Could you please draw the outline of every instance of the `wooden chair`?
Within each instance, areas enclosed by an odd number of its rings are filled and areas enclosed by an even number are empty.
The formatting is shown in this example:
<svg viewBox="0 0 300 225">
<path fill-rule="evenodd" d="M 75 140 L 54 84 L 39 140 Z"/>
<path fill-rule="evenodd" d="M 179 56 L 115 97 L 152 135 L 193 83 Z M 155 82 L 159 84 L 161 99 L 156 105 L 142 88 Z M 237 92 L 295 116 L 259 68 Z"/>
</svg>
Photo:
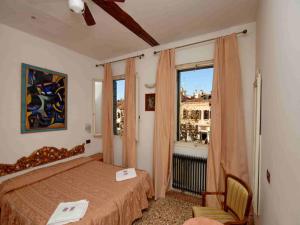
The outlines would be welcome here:
<svg viewBox="0 0 300 225">
<path fill-rule="evenodd" d="M 233 175 L 227 174 L 225 178 L 225 192 L 204 192 L 202 195 L 202 207 L 198 206 L 194 206 L 192 209 L 193 211 L 193 217 L 204 217 L 216 220 L 226 225 L 246 225 L 249 219 L 249 215 L 252 199 L 252 193 L 250 189 L 246 183 L 237 177 Z M 205 207 L 206 203 L 206 195 L 223 195 L 224 199 L 223 208 L 221 209 L 213 208 L 209 207 Z"/>
</svg>

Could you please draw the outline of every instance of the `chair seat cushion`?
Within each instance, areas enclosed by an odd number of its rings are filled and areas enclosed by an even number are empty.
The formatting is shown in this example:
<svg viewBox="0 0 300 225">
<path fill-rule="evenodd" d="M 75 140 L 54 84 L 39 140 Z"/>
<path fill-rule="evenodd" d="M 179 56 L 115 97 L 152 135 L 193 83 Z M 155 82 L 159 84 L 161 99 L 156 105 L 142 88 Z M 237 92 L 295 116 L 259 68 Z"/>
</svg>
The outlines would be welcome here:
<svg viewBox="0 0 300 225">
<path fill-rule="evenodd" d="M 223 210 L 215 208 L 207 207 L 203 207 L 196 206 L 192 207 L 194 217 L 205 217 L 211 219 L 216 220 L 222 223 L 228 222 L 231 221 L 237 221 L 234 216 L 227 212 Z"/>
<path fill-rule="evenodd" d="M 223 225 L 223 224 L 215 220 L 213 220 L 206 218 L 202 217 L 198 217 L 196 218 L 192 218 L 186 221 L 185 222 L 183 225 Z"/>
</svg>

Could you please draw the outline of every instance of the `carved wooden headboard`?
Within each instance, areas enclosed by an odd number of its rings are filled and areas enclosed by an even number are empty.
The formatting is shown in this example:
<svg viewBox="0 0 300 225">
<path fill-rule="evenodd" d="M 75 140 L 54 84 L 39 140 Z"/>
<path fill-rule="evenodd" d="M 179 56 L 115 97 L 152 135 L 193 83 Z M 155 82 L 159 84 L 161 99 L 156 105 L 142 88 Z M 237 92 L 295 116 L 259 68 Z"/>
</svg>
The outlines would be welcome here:
<svg viewBox="0 0 300 225">
<path fill-rule="evenodd" d="M 14 164 L 0 164 L 0 177 L 3 176 L 13 173 L 15 173 L 29 168 L 38 166 L 56 161 L 84 153 L 85 149 L 84 144 L 75 147 L 70 150 L 68 150 L 64 148 L 58 149 L 54 147 L 44 147 L 40 149 L 33 152 L 30 156 L 21 158 Z"/>
</svg>

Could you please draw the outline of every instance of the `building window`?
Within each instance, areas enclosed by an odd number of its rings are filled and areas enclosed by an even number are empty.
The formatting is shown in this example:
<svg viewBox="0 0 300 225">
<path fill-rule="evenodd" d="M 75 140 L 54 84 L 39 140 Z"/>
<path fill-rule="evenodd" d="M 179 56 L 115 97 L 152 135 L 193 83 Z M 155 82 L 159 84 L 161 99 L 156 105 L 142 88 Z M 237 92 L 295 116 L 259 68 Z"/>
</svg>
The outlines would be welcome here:
<svg viewBox="0 0 300 225">
<path fill-rule="evenodd" d="M 183 119 L 188 119 L 188 111 L 185 109 L 183 109 Z"/>
<path fill-rule="evenodd" d="M 115 135 L 121 135 L 123 131 L 124 125 L 124 111 L 125 101 L 124 103 L 125 95 L 125 80 L 123 79 L 116 79 L 118 80 L 113 80 L 113 130 Z"/>
<path fill-rule="evenodd" d="M 204 120 L 206 120 L 210 119 L 210 111 L 208 110 L 204 110 Z"/>
<path fill-rule="evenodd" d="M 177 118 L 177 141 L 189 142 L 205 144 L 209 143 L 210 126 L 211 96 L 213 76 L 213 65 L 209 66 L 192 68 L 182 70 L 178 70 L 177 77 L 178 95 Z"/>
</svg>

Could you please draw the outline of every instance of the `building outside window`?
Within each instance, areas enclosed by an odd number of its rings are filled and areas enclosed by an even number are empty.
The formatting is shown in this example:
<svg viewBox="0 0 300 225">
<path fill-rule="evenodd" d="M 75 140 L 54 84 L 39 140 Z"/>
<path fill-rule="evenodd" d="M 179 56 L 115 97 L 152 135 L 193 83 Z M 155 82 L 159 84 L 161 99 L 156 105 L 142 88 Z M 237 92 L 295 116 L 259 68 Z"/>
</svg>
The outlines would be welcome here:
<svg viewBox="0 0 300 225">
<path fill-rule="evenodd" d="M 113 80 L 113 127 L 114 135 L 120 135 L 123 133 L 124 123 L 124 113 L 125 101 L 124 103 L 125 95 L 125 80 L 123 79 L 116 79 L 118 80 Z"/>
<path fill-rule="evenodd" d="M 178 84 L 178 97 L 177 120 L 177 141 L 186 142 L 205 144 L 209 143 L 210 128 L 211 122 L 210 114 L 211 108 L 211 96 L 213 76 L 213 66 L 207 66 L 205 67 L 195 68 L 184 70 L 178 70 L 177 80 Z"/>
</svg>

